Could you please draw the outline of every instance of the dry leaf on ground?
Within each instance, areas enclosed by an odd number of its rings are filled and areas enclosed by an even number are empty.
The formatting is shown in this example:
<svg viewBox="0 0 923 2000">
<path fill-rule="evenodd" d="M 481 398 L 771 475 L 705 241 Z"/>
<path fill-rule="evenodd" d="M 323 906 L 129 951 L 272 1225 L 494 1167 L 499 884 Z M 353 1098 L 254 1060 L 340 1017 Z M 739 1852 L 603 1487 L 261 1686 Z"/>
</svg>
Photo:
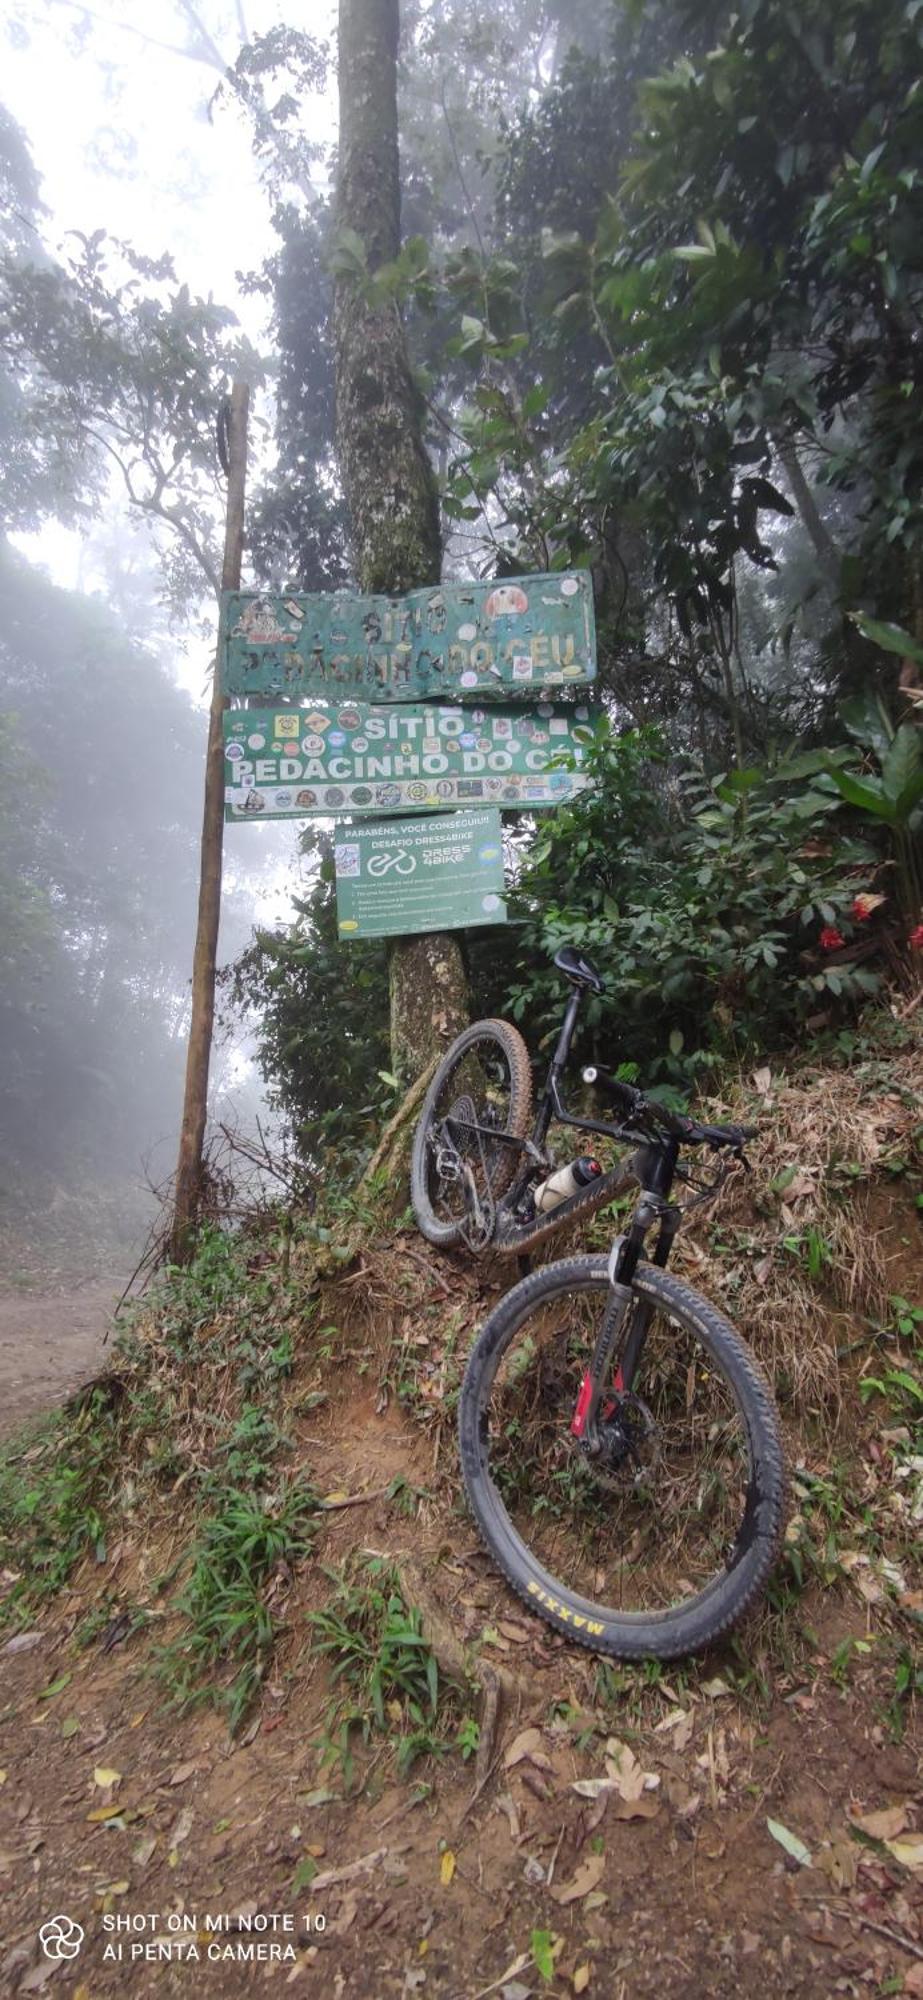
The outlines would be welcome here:
<svg viewBox="0 0 923 2000">
<path fill-rule="evenodd" d="M 122 1774 L 115 1768 L 96 1766 L 93 1775 L 95 1785 L 102 1789 L 114 1788 L 122 1782 Z"/>
<path fill-rule="evenodd" d="M 889 1854 L 903 1866 L 914 1873 L 923 1873 L 923 1833 L 909 1833 L 900 1838 L 886 1840 L 885 1845 Z"/>
<path fill-rule="evenodd" d="M 907 1824 L 907 1815 L 905 1805 L 898 1804 L 887 1808 L 853 1816 L 850 1823 L 874 1839 L 885 1841 L 893 1839 L 905 1829 Z"/>
<path fill-rule="evenodd" d="M 504 1754 L 504 1767 L 509 1770 L 526 1758 L 541 1770 L 551 1771 L 552 1767 L 551 1760 L 542 1747 L 542 1731 L 536 1727 L 531 1727 L 519 1733 Z"/>
<path fill-rule="evenodd" d="M 581 1899 L 596 1888 L 602 1877 L 605 1866 L 605 1856 L 593 1854 L 582 1861 L 569 1882 L 550 1889 L 549 1895 L 563 1907 Z"/>
</svg>

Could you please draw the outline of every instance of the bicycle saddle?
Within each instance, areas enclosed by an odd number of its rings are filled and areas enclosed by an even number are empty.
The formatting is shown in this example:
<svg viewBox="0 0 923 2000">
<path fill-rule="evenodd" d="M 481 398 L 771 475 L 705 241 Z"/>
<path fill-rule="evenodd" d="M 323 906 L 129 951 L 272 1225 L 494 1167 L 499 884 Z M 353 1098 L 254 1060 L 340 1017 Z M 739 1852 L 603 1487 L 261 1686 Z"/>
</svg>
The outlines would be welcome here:
<svg viewBox="0 0 923 2000">
<path fill-rule="evenodd" d="M 573 984 L 591 989 L 594 993 L 599 994 L 604 991 L 604 982 L 590 960 L 574 947 L 565 946 L 555 954 L 554 963 Z"/>
</svg>

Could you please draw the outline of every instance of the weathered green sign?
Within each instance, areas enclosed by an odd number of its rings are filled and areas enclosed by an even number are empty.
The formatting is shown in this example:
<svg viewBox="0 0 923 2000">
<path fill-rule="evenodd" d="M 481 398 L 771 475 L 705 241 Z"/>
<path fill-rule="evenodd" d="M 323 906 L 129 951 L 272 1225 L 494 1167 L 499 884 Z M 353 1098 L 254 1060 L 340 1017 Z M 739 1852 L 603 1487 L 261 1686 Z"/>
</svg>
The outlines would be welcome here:
<svg viewBox="0 0 923 2000">
<path fill-rule="evenodd" d="M 338 927 L 341 939 L 433 932 L 506 922 L 500 812 L 489 809 L 480 811 L 457 811 L 424 820 L 398 820 L 336 829 L 335 848 Z"/>
<path fill-rule="evenodd" d="M 369 814 L 389 810 L 423 811 L 482 802 L 533 810 L 565 803 L 591 781 L 582 769 L 548 769 L 563 754 L 581 766 L 593 737 L 594 714 L 584 705 L 568 709 L 539 701 L 532 710 L 426 705 L 396 707 L 348 702 L 305 709 L 233 710 L 225 713 L 225 820 Z"/>
<path fill-rule="evenodd" d="M 335 593 L 284 596 L 230 593 L 222 601 L 222 683 L 225 694 L 345 698 L 403 702 L 423 698 L 469 699 L 479 692 L 518 691 L 589 682 L 596 676 L 592 584 L 587 571 L 478 582 L 449 583 L 396 598 Z"/>
</svg>

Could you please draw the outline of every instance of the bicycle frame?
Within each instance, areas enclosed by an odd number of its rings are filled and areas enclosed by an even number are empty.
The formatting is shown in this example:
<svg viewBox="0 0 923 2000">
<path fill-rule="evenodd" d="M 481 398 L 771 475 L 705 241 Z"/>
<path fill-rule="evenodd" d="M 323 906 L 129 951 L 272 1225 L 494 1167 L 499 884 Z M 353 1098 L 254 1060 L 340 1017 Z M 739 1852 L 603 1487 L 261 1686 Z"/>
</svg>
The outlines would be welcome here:
<svg viewBox="0 0 923 2000">
<path fill-rule="evenodd" d="M 562 1226 L 579 1205 L 585 1215 L 605 1206 L 631 1180 L 639 1183 L 643 1194 L 622 1243 L 619 1278 L 630 1284 L 647 1233 L 656 1221 L 661 1222 L 653 1261 L 665 1267 L 680 1223 L 680 1212 L 669 1200 L 680 1148 L 678 1139 L 666 1134 L 644 1134 L 613 1122 L 585 1118 L 566 1107 L 561 1094 L 561 1079 L 567 1066 L 582 997 L 579 987 L 570 995 L 528 1139 L 524 1139 L 473 1124 L 466 1127 L 493 1142 L 511 1146 L 527 1157 L 505 1194 L 497 1202 L 493 1247 L 501 1252 L 524 1251 Z M 552 1121 L 571 1129 L 640 1144 L 629 1162 L 619 1165 L 593 1184 L 562 1202 L 542 1218 L 519 1222 L 515 1213 L 537 1165 L 549 1165 L 544 1145 Z"/>
</svg>

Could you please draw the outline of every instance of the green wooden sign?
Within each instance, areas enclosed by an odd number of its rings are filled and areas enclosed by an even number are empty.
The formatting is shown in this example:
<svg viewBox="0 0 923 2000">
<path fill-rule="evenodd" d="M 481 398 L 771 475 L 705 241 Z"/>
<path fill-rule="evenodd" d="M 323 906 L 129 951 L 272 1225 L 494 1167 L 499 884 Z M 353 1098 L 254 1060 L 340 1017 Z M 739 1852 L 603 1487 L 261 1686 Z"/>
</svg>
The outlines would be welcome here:
<svg viewBox="0 0 923 2000">
<path fill-rule="evenodd" d="M 360 697 L 367 700 L 404 702 L 424 698 L 470 699 L 479 693 L 584 684 L 596 677 L 592 584 L 588 572 L 549 573 L 490 582 L 453 582 L 395 598 L 334 593 L 283 596 L 232 592 L 222 599 L 222 686 L 227 695 Z"/>
<path fill-rule="evenodd" d="M 343 940 L 444 931 L 506 922 L 500 812 L 498 810 L 457 811 L 422 820 L 399 820 L 336 828 L 335 848 L 338 931 Z"/>
<path fill-rule="evenodd" d="M 585 704 L 568 709 L 539 701 L 531 710 L 428 705 L 394 707 L 347 702 L 304 709 L 234 710 L 224 713 L 226 821 L 380 813 L 384 810 L 428 811 L 483 802 L 534 810 L 565 803 L 591 782 L 580 766 L 593 739 L 595 716 Z M 564 754 L 579 768 L 564 770 L 548 767 Z"/>
</svg>

